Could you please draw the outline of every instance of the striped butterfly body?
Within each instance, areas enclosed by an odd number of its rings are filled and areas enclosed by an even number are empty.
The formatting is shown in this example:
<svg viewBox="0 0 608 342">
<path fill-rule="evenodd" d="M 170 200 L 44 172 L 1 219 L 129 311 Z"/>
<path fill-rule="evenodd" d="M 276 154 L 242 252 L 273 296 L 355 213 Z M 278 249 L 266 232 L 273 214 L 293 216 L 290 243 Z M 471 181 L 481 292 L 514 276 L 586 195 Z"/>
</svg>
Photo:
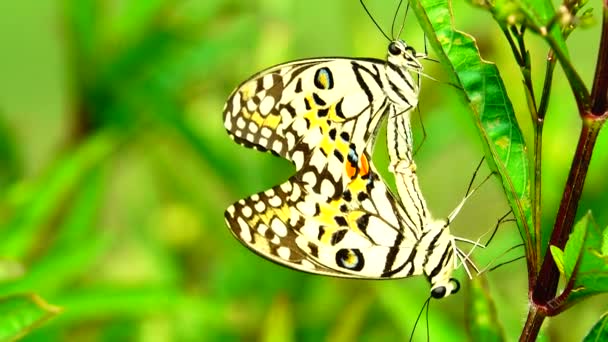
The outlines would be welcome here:
<svg viewBox="0 0 608 342">
<path fill-rule="evenodd" d="M 455 245 L 445 222 L 431 220 L 418 187 L 411 151 L 411 135 L 409 125 L 409 113 L 417 104 L 419 86 L 410 73 L 421 73 L 420 55 L 399 39 L 389 45 L 387 60 L 369 59 L 327 58 L 308 59 L 282 64 L 262 71 L 240 85 L 230 96 L 224 108 L 224 124 L 231 137 L 239 144 L 278 155 L 295 164 L 296 173 L 284 183 L 239 201 L 226 209 L 225 218 L 234 236 L 256 253 L 277 263 L 306 272 L 343 277 L 379 279 L 425 275 L 431 283 L 433 297 L 442 298 L 458 290 L 458 282 L 451 277 L 455 261 Z M 395 173 L 401 202 L 393 195 L 379 175 L 371 160 L 376 134 L 382 120 L 389 117 L 388 139 L 391 170 Z"/>
</svg>

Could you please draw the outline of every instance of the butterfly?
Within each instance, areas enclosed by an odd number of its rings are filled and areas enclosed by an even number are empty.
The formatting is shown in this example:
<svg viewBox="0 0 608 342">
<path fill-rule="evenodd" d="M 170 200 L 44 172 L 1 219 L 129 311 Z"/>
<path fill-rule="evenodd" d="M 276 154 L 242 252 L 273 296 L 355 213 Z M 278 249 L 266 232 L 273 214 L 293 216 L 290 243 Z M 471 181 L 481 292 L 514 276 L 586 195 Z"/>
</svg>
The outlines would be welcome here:
<svg viewBox="0 0 608 342">
<path fill-rule="evenodd" d="M 409 114 L 417 105 L 421 79 L 412 76 L 423 72 L 420 60 L 427 54 L 419 54 L 402 40 L 394 40 L 389 44 L 386 60 L 367 58 L 312 58 L 285 63 L 264 70 L 245 81 L 232 92 L 224 107 L 224 125 L 231 138 L 240 145 L 275 154 L 295 164 L 296 173 L 284 183 L 234 203 L 225 211 L 225 219 L 233 235 L 254 252 L 281 265 L 311 273 L 350 278 L 383 279 L 425 275 L 431 284 L 431 297 L 442 298 L 458 291 L 459 283 L 451 275 L 463 253 L 455 247 L 455 239 L 450 233 L 448 220 L 432 220 L 418 186 L 413 158 Z M 387 133 L 391 170 L 395 174 L 399 199 L 390 190 L 373 165 L 371 157 L 378 129 L 385 118 L 389 120 Z"/>
</svg>

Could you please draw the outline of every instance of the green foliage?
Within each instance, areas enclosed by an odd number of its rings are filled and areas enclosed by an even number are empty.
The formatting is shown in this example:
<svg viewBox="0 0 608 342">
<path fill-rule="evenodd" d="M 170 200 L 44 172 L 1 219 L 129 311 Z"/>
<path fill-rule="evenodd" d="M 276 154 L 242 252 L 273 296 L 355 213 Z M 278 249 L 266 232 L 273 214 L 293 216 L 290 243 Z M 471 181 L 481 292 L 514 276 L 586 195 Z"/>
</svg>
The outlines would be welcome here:
<svg viewBox="0 0 608 342">
<path fill-rule="evenodd" d="M 479 276 L 468 282 L 467 293 L 467 314 L 466 319 L 467 329 L 469 336 L 469 340 L 476 341 L 505 341 L 503 329 L 498 320 L 495 303 L 493 297 L 490 292 L 487 280 L 485 276 Z"/>
<path fill-rule="evenodd" d="M 223 224 L 223 211 L 230 203 L 281 182 L 292 173 L 291 165 L 282 160 L 240 147 L 230 141 L 222 125 L 222 107 L 230 92 L 241 82 L 264 67 L 294 59 L 325 55 L 384 58 L 386 42 L 357 2 L 297 1 L 138 1 L 70 0 L 46 3 L 0 2 L 0 153 L 0 340 L 23 337 L 25 341 L 95 340 L 190 341 L 217 340 L 313 341 L 392 340 L 427 340 L 427 323 L 431 340 L 513 340 L 519 336 L 528 283 L 524 263 L 506 265 L 466 285 L 465 295 L 431 302 L 427 321 L 424 312 L 414 332 L 414 325 L 429 291 L 425 278 L 379 282 L 314 277 L 282 268 L 255 256 L 235 241 Z M 475 194 L 451 227 L 456 235 L 477 240 L 511 206 L 519 227 L 504 223 L 487 249 L 473 251 L 477 264 L 490 266 L 524 254 L 514 246 L 526 242 L 526 250 L 544 254 L 554 218 L 534 221 L 532 182 L 533 160 L 530 125 L 525 125 L 525 107 L 537 93 L 522 89 L 520 70 L 527 70 L 530 77 L 542 74 L 528 68 L 547 56 L 533 52 L 552 48 L 579 98 L 589 97 L 573 58 L 596 55 L 594 44 L 565 45 L 568 33 L 553 25 L 544 37 L 540 33 L 549 21 L 560 22 L 551 1 L 488 1 L 454 2 L 425 1 L 412 1 L 414 12 L 442 66 L 425 62 L 425 72 L 441 82 L 424 79 L 419 107 L 427 136 L 416 158 L 422 189 L 436 217 L 442 217 L 458 203 L 483 150 L 490 168 L 498 173 L 501 186 L 489 182 Z M 600 230 L 587 215 L 578 223 L 566 245 L 551 250 L 572 290 L 568 295 L 568 304 L 607 290 L 608 229 Z M 544 137 L 574 135 L 573 124 L 557 114 L 574 112 L 569 88 L 555 86 L 552 90 L 553 125 Z M 508 43 L 494 37 L 524 25 L 543 38 L 523 50 L 530 63 L 512 63 Z M 604 177 L 595 177 L 580 207 L 593 209 L 595 220 L 605 226 L 608 214 L 603 208 L 608 184 Z M 563 174 L 572 157 L 561 144 L 543 156 L 549 162 L 543 175 Z M 396 7 L 393 2 L 367 2 L 374 17 L 387 32 Z M 402 38 L 421 52 L 425 37 L 409 15 Z M 588 326 L 548 325 L 547 336 L 583 336 Z M 549 198 L 561 195 L 565 179 L 548 178 L 543 194 Z M 386 173 L 386 153 L 381 145 L 374 157 L 381 172 Z M 581 2 L 576 4 L 576 18 L 590 22 Z M 603 336 L 605 315 L 589 336 Z M 562 314 L 565 319 L 578 318 L 576 306 Z M 422 128 L 413 119 L 417 143 L 422 142 Z M 586 311 L 606 310 L 595 303 L 584 303 Z M 557 212 L 557 203 L 551 203 L 542 213 Z M 445 85 L 448 77 L 457 87 Z"/>
<path fill-rule="evenodd" d="M 526 249 L 531 249 L 529 236 L 534 236 L 529 191 L 529 165 L 524 139 L 516 120 L 512 105 L 496 66 L 482 60 L 473 37 L 454 28 L 449 6 L 447 1 L 421 1 L 414 8 L 422 26 L 426 28 L 426 32 L 433 32 L 431 43 L 442 59 L 450 68 L 463 91 L 472 110 L 487 152 L 489 163 L 501 176 L 504 189 L 516 217 L 522 238 L 527 245 Z"/>
<path fill-rule="evenodd" d="M 24 336 L 33 329 L 61 312 L 60 308 L 50 305 L 37 295 L 14 295 L 9 297 L 0 298 L 0 317 L 3 317 L 0 321 L 0 340 L 6 341 L 9 340 L 15 340 Z"/>
<path fill-rule="evenodd" d="M 583 340 L 585 342 L 595 342 L 606 341 L 608 338 L 608 314 L 604 314 L 593 327 L 585 337 Z"/>
</svg>

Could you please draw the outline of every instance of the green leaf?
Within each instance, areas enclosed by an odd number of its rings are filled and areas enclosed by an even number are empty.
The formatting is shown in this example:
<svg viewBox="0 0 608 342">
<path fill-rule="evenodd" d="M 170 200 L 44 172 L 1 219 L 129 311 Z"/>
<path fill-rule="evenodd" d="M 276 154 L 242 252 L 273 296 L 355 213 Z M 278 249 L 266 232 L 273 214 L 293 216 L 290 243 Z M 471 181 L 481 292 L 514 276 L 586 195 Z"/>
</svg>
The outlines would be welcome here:
<svg viewBox="0 0 608 342">
<path fill-rule="evenodd" d="M 481 275 L 474 278 L 469 282 L 470 286 L 467 286 L 466 299 L 466 312 L 465 321 L 470 341 L 505 341 L 502 325 L 498 321 L 495 304 L 490 293 L 486 277 Z"/>
<path fill-rule="evenodd" d="M 600 318 L 585 337 L 582 342 L 595 342 L 608 341 L 608 313 L 604 313 Z"/>
<path fill-rule="evenodd" d="M 65 200 L 80 186 L 88 171 L 104 162 L 109 155 L 118 146 L 122 139 L 112 132 L 106 131 L 94 136 L 57 161 L 49 171 L 29 187 L 17 186 L 7 193 L 8 202 L 16 206 L 5 222 L 0 222 L 0 228 L 2 232 L 2 239 L 0 239 L 0 257 L 20 259 L 38 242 L 39 233 L 54 214 L 60 210 Z"/>
<path fill-rule="evenodd" d="M 0 341 L 15 340 L 24 336 L 34 329 L 61 312 L 61 308 L 48 304 L 43 299 L 36 295 L 32 294 L 16 295 L 8 297 L 0 298 L 0 327 Z"/>
<path fill-rule="evenodd" d="M 529 187 L 529 163 L 523 136 L 517 122 L 512 106 L 497 68 L 494 64 L 482 60 L 473 37 L 455 29 L 452 23 L 451 9 L 447 0 L 421 0 L 413 2 L 413 9 L 431 44 L 444 64 L 449 66 L 457 82 L 461 86 L 485 145 L 487 159 L 491 167 L 498 171 L 505 191 L 529 255 L 533 252 L 533 247 L 535 238 L 532 221 Z"/>
<path fill-rule="evenodd" d="M 557 267 L 562 275 L 566 277 L 565 269 L 564 264 L 564 252 L 560 249 L 557 247 L 553 245 L 550 246 L 550 251 L 552 255 Z"/>
<path fill-rule="evenodd" d="M 602 247 L 606 242 L 608 227 L 602 231 L 595 223 L 589 213 L 581 222 L 587 219 L 587 233 L 583 244 L 581 256 L 578 267 L 576 271 L 573 285 L 573 289 L 568 298 L 570 304 L 587 297 L 598 294 L 608 292 L 608 255 L 602 253 Z M 583 229 L 577 227 L 581 224 L 580 221 L 574 229 Z M 570 243 L 569 240 L 566 249 Z"/>
<path fill-rule="evenodd" d="M 591 213 L 589 211 L 582 219 L 578 221 L 569 237 L 564 250 L 564 274 L 566 279 L 570 279 L 579 260 L 581 256 L 586 235 L 589 224 L 592 219 Z"/>
</svg>

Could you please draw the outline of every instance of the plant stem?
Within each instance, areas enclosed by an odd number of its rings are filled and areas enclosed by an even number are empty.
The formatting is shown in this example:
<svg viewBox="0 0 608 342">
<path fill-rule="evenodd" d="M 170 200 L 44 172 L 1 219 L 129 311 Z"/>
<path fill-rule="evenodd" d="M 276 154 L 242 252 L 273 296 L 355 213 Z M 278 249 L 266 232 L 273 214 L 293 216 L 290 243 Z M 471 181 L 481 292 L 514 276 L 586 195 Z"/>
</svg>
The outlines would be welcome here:
<svg viewBox="0 0 608 342">
<path fill-rule="evenodd" d="M 550 245 L 553 245 L 563 250 L 565 245 L 572 230 L 589 164 L 596 140 L 604 120 L 594 120 L 588 116 L 583 119 L 583 124 L 576 152 L 574 157 L 557 216 L 550 242 Z M 532 299 L 534 304 L 543 307 L 547 310 L 547 315 L 552 315 L 554 310 L 545 305 L 555 296 L 559 280 L 560 274 L 550 253 L 547 251 L 537 279 L 537 282 L 532 294 Z"/>
<path fill-rule="evenodd" d="M 579 109 L 587 108 L 591 109 L 580 113 L 583 120 L 583 125 L 576 152 L 565 188 L 551 238 L 550 244 L 563 250 L 572 230 L 584 183 L 596 140 L 601 128 L 608 117 L 606 97 L 608 93 L 608 51 L 608 0 L 604 0 L 602 33 L 590 105 L 579 106 Z M 537 305 L 545 310 L 547 315 L 552 315 L 559 312 L 561 308 L 547 305 L 555 297 L 560 274 L 550 253 L 547 252 L 536 283 L 532 296 L 533 305 Z"/>
<path fill-rule="evenodd" d="M 532 341 L 536 341 L 538 334 L 546 316 L 539 312 L 535 306 L 530 306 L 530 310 L 529 310 L 527 319 L 523 330 L 518 341 L 523 342 Z"/>
</svg>

